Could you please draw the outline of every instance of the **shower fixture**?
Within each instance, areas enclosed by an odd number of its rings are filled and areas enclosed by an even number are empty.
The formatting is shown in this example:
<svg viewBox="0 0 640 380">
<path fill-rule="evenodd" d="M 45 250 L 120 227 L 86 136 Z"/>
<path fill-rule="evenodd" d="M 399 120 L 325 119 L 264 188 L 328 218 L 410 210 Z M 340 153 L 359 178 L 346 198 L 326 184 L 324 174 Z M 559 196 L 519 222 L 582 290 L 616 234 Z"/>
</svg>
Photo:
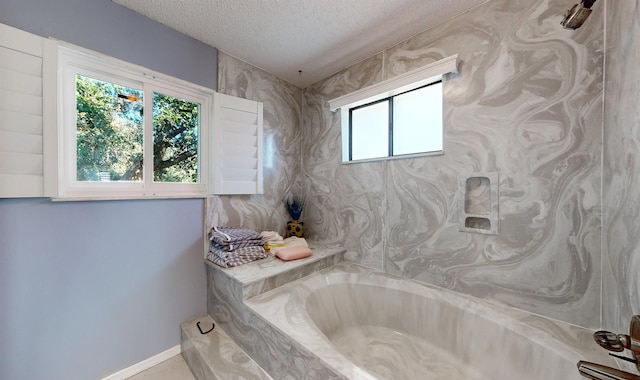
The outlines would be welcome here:
<svg viewBox="0 0 640 380">
<path fill-rule="evenodd" d="M 594 333 L 593 337 L 597 344 L 609 351 L 622 352 L 626 349 L 630 350 L 632 358 L 609 354 L 615 357 L 623 360 L 632 362 L 636 364 L 636 368 L 640 371 L 640 315 L 634 315 L 631 320 L 629 335 L 619 334 L 601 330 Z M 577 365 L 580 374 L 584 377 L 595 380 L 640 380 L 640 376 L 603 365 L 584 361 L 579 361 Z"/>
<path fill-rule="evenodd" d="M 596 0 L 582 0 L 579 4 L 575 4 L 571 9 L 567 11 L 564 18 L 561 22 L 562 26 L 567 29 L 572 29 L 574 30 L 578 28 L 583 24 L 590 14 L 592 10 L 591 9 Z"/>
</svg>

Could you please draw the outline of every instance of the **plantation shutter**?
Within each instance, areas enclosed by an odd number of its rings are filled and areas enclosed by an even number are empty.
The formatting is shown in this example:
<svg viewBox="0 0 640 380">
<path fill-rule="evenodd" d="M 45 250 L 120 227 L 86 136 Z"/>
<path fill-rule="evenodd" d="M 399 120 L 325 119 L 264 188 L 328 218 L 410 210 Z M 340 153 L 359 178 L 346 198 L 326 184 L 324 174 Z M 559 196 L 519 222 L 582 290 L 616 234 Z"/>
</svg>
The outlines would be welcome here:
<svg viewBox="0 0 640 380">
<path fill-rule="evenodd" d="M 213 127 L 214 149 L 213 158 L 213 194 L 263 194 L 263 107 L 262 103 L 218 93 L 214 93 L 214 99 L 213 116 L 214 120 Z"/>
<path fill-rule="evenodd" d="M 43 92 L 43 71 L 47 70 L 43 62 L 43 52 L 46 48 L 47 40 L 35 35 L 5 25 L 0 23 L 0 198 L 21 197 L 44 197 L 43 124 L 43 111 L 45 107 Z"/>
</svg>

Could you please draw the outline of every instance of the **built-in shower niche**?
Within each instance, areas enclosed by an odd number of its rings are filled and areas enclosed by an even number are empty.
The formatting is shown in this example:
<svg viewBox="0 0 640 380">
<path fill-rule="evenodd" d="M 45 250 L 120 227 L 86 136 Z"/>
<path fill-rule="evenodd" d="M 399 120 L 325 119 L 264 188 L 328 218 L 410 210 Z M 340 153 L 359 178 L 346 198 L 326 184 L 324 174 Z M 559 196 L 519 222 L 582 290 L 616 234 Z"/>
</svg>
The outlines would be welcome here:
<svg viewBox="0 0 640 380">
<path fill-rule="evenodd" d="M 472 175 L 459 176 L 459 197 L 460 201 L 459 222 L 459 231 L 472 232 L 486 234 L 498 234 L 498 173 L 472 173 Z"/>
</svg>

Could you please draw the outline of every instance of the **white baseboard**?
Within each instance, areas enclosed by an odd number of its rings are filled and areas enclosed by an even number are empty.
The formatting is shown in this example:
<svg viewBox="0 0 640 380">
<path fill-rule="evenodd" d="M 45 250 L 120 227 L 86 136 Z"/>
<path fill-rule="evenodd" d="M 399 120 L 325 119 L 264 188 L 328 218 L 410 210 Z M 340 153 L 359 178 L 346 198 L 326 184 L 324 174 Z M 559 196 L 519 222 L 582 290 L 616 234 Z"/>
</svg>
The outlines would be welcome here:
<svg viewBox="0 0 640 380">
<path fill-rule="evenodd" d="M 137 363 L 129 367 L 108 376 L 101 380 L 123 380 L 133 376 L 156 365 L 173 357 L 181 353 L 181 345 L 177 345 L 169 349 L 154 356 Z"/>
</svg>

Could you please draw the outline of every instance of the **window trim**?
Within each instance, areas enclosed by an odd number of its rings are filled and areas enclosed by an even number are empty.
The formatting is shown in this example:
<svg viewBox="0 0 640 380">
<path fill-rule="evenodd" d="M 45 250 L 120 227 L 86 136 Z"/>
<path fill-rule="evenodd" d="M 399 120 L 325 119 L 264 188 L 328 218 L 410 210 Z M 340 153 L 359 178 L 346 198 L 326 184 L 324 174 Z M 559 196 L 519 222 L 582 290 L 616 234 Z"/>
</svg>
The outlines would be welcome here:
<svg viewBox="0 0 640 380">
<path fill-rule="evenodd" d="M 407 72 L 392 78 L 358 90 L 348 94 L 329 100 L 329 107 L 332 112 L 340 110 L 341 118 L 342 163 L 347 164 L 419 157 L 439 155 L 443 155 L 443 150 L 393 156 L 380 157 L 358 160 L 351 160 L 350 154 L 351 138 L 350 127 L 351 123 L 350 116 L 350 109 L 375 102 L 379 100 L 402 94 L 443 80 L 445 74 L 458 74 L 457 65 L 458 55 L 456 54 Z"/>
<path fill-rule="evenodd" d="M 211 134 L 213 118 L 213 90 L 160 73 L 114 58 L 66 43 L 58 42 L 57 108 L 58 118 L 57 128 L 58 162 L 56 194 L 51 197 L 57 200 L 96 200 L 119 199 L 175 198 L 201 198 L 208 195 L 211 181 Z M 152 93 L 156 92 L 199 103 L 201 108 L 198 136 L 198 183 L 160 183 L 153 181 L 153 169 L 145 167 L 144 182 L 99 182 L 77 181 L 76 122 L 75 79 L 77 74 L 138 88 L 145 92 L 145 108 L 151 109 Z M 153 153 L 153 137 L 153 119 L 147 116 L 144 120 L 144 145 L 145 163 L 149 160 Z"/>
</svg>

